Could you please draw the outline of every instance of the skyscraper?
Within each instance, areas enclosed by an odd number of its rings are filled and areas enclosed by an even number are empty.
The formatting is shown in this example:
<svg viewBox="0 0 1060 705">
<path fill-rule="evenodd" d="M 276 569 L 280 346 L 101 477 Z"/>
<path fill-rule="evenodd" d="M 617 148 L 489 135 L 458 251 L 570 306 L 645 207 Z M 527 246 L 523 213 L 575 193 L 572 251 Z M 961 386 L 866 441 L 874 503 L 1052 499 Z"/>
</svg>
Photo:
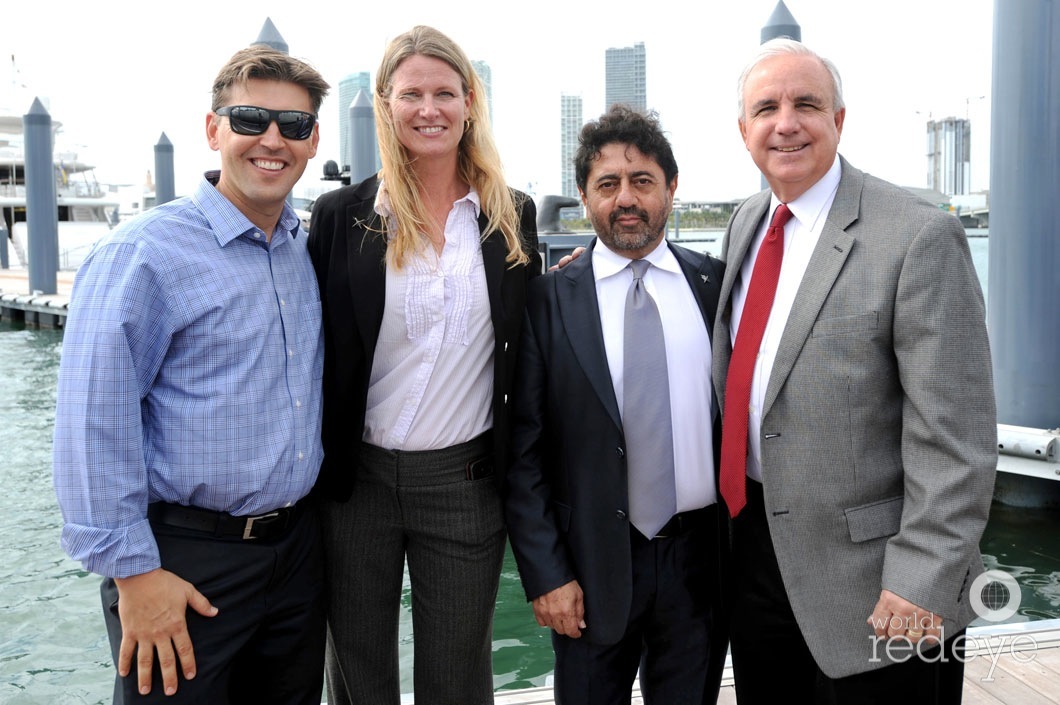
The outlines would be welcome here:
<svg viewBox="0 0 1060 705">
<path fill-rule="evenodd" d="M 639 42 L 630 47 L 610 48 L 605 51 L 605 111 L 615 103 L 624 103 L 637 110 L 647 110 L 646 89 L 646 56 L 643 42 Z"/>
<path fill-rule="evenodd" d="M 561 162 L 561 195 L 568 197 L 579 198 L 575 176 L 574 159 L 578 146 L 578 138 L 583 122 L 583 101 L 581 95 L 573 95 L 561 94 L 560 146 Z M 560 217 L 582 217 L 582 208 L 562 208 Z"/>
<path fill-rule="evenodd" d="M 970 120 L 949 117 L 941 120 L 930 120 L 927 125 L 928 187 L 947 195 L 965 195 L 971 193 L 970 146 Z"/>
<path fill-rule="evenodd" d="M 491 124 L 494 122 L 492 91 L 492 74 L 490 66 L 485 61 L 479 60 L 472 60 L 472 65 L 474 69 L 479 76 L 485 86 L 487 95 L 485 97 L 487 101 L 487 106 Z"/>
<path fill-rule="evenodd" d="M 350 122 L 349 109 L 358 91 L 364 91 L 371 101 L 373 94 L 369 72 L 360 72 L 348 75 L 339 82 L 338 100 L 339 106 L 339 131 L 340 141 L 338 162 L 341 170 L 350 167 Z"/>
</svg>

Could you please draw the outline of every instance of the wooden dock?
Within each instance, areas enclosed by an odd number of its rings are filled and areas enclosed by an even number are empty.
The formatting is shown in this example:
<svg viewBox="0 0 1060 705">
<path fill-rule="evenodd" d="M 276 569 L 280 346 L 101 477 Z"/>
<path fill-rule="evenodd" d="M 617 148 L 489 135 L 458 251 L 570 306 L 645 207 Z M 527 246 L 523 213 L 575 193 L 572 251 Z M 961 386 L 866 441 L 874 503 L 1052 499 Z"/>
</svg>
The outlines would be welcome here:
<svg viewBox="0 0 1060 705">
<path fill-rule="evenodd" d="M 1060 703 L 1060 619 L 990 627 L 973 627 L 968 630 L 963 704 L 968 705 L 1043 705 Z M 495 705 L 553 705 L 553 690 L 550 686 L 520 690 L 498 691 L 495 695 Z M 731 661 L 727 659 L 718 705 L 733 705 L 737 703 L 732 677 Z M 636 682 L 633 691 L 632 705 L 644 705 Z"/>
<path fill-rule="evenodd" d="M 23 322 L 27 325 L 44 328 L 61 328 L 65 322 L 75 273 L 71 271 L 61 271 L 56 274 L 56 293 L 46 294 L 30 291 L 28 273 L 25 269 L 0 269 L 0 320 L 11 322 Z"/>
</svg>

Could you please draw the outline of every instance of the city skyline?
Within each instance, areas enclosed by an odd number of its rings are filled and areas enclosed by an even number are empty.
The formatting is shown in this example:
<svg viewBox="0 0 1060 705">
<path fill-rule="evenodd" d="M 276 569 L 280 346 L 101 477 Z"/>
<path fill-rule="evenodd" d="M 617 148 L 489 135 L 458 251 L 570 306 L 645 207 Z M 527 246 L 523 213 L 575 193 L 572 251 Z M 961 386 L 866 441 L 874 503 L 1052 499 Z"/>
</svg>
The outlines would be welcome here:
<svg viewBox="0 0 1060 705">
<path fill-rule="evenodd" d="M 927 124 L 927 186 L 949 196 L 970 194 L 970 175 L 971 157 L 970 136 L 971 128 L 969 120 L 950 116 L 939 120 L 929 120 Z"/>
<path fill-rule="evenodd" d="M 631 46 L 623 47 L 609 47 L 605 53 L 605 100 L 600 112 L 604 112 L 617 103 L 625 104 L 636 110 L 644 111 L 648 109 L 646 74 L 646 54 L 644 41 L 639 41 Z"/>
<path fill-rule="evenodd" d="M 235 50 L 254 41 L 268 17 L 295 55 L 312 63 L 334 87 L 321 109 L 319 150 L 298 186 L 320 188 L 324 162 L 340 159 L 338 83 L 353 72 L 375 70 L 389 39 L 417 23 L 434 25 L 454 38 L 472 59 L 488 61 L 492 72 L 494 130 L 510 185 L 542 195 L 561 192 L 555 110 L 562 93 L 582 95 L 586 120 L 603 112 L 605 49 L 643 43 L 651 59 L 646 66 L 649 108 L 657 110 L 681 168 L 678 199 L 716 201 L 742 198 L 760 189 L 760 177 L 740 139 L 736 121 L 736 77 L 758 44 L 760 31 L 776 7 L 776 0 L 752 0 L 718 7 L 688 9 L 673 2 L 633 23 L 625 13 L 602 13 L 591 7 L 549 0 L 510 28 L 481 20 L 493 11 L 481 0 L 471 0 L 458 22 L 450 9 L 413 0 L 400 13 L 335 11 L 332 18 L 300 8 L 252 9 L 189 0 L 159 28 L 134 3 L 107 0 L 100 7 L 65 6 L 60 25 L 42 3 L 19 3 L 4 12 L 13 31 L 0 36 L 0 58 L 14 57 L 21 91 L 0 91 L 0 107 L 23 114 L 34 97 L 41 97 L 53 118 L 64 125 L 59 137 L 97 167 L 100 180 L 140 184 L 153 165 L 153 149 L 163 132 L 173 145 L 177 194 L 191 192 L 205 170 L 219 167 L 219 157 L 206 146 L 204 129 L 212 77 Z M 980 191 L 989 185 L 992 0 L 893 0 L 884 8 L 862 8 L 834 0 L 784 0 L 808 45 L 836 62 L 843 77 L 848 114 L 839 150 L 857 167 L 902 185 L 925 186 L 925 125 L 928 117 L 963 116 L 971 120 L 971 191 Z M 112 31 L 114 17 L 130 23 L 121 33 Z M 89 52 L 72 61 L 74 47 Z M 576 36 L 568 30 L 576 25 L 587 29 Z"/>
<path fill-rule="evenodd" d="M 560 94 L 560 138 L 559 143 L 560 151 L 560 188 L 559 195 L 575 199 L 579 198 L 573 161 L 577 150 L 580 131 L 584 123 L 583 110 L 583 100 L 581 95 Z M 561 217 L 580 217 L 584 212 L 581 207 L 561 209 Z"/>
</svg>

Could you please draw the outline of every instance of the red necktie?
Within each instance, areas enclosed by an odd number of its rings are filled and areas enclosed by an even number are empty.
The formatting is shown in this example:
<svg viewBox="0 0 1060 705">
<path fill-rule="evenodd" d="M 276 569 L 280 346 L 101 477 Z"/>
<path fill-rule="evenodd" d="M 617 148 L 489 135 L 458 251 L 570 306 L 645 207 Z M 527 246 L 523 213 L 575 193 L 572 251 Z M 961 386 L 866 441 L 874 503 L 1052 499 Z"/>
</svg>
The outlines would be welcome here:
<svg viewBox="0 0 1060 705">
<path fill-rule="evenodd" d="M 746 463 L 748 451 L 748 422 L 751 385 L 760 345 L 774 299 L 783 256 L 784 226 L 793 214 L 784 203 L 777 208 L 758 252 L 743 308 L 727 374 L 722 431 L 720 490 L 732 517 L 736 517 L 746 504 Z"/>
</svg>

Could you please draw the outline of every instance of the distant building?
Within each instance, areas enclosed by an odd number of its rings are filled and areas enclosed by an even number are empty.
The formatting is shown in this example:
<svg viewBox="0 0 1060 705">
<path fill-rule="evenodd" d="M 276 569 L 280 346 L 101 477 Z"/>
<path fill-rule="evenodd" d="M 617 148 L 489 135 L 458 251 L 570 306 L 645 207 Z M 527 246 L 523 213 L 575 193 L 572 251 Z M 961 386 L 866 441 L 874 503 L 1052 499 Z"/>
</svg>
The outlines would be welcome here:
<svg viewBox="0 0 1060 705">
<path fill-rule="evenodd" d="M 566 197 L 579 198 L 575 176 L 574 159 L 578 146 L 579 133 L 583 124 L 583 101 L 581 95 L 573 95 L 561 94 L 560 144 L 561 166 L 560 172 L 561 195 Z M 561 208 L 560 217 L 566 219 L 583 217 L 582 208 Z"/>
<path fill-rule="evenodd" d="M 646 89 L 646 56 L 644 42 L 639 42 L 630 47 L 606 49 L 605 60 L 605 111 L 614 103 L 624 103 L 637 110 L 647 110 Z"/>
<path fill-rule="evenodd" d="M 970 146 L 970 120 L 949 117 L 941 120 L 932 120 L 927 123 L 928 187 L 947 195 L 965 195 L 971 193 Z"/>
<path fill-rule="evenodd" d="M 474 69 L 479 76 L 486 88 L 486 94 L 487 106 L 491 124 L 494 122 L 492 88 L 492 72 L 488 63 L 481 60 L 472 60 L 472 65 Z"/>
<path fill-rule="evenodd" d="M 339 106 L 339 128 L 340 142 L 338 163 L 343 170 L 350 167 L 350 120 L 349 109 L 359 90 L 363 91 L 372 101 L 373 94 L 369 72 L 358 72 L 347 76 L 339 82 L 338 102 Z"/>
</svg>

